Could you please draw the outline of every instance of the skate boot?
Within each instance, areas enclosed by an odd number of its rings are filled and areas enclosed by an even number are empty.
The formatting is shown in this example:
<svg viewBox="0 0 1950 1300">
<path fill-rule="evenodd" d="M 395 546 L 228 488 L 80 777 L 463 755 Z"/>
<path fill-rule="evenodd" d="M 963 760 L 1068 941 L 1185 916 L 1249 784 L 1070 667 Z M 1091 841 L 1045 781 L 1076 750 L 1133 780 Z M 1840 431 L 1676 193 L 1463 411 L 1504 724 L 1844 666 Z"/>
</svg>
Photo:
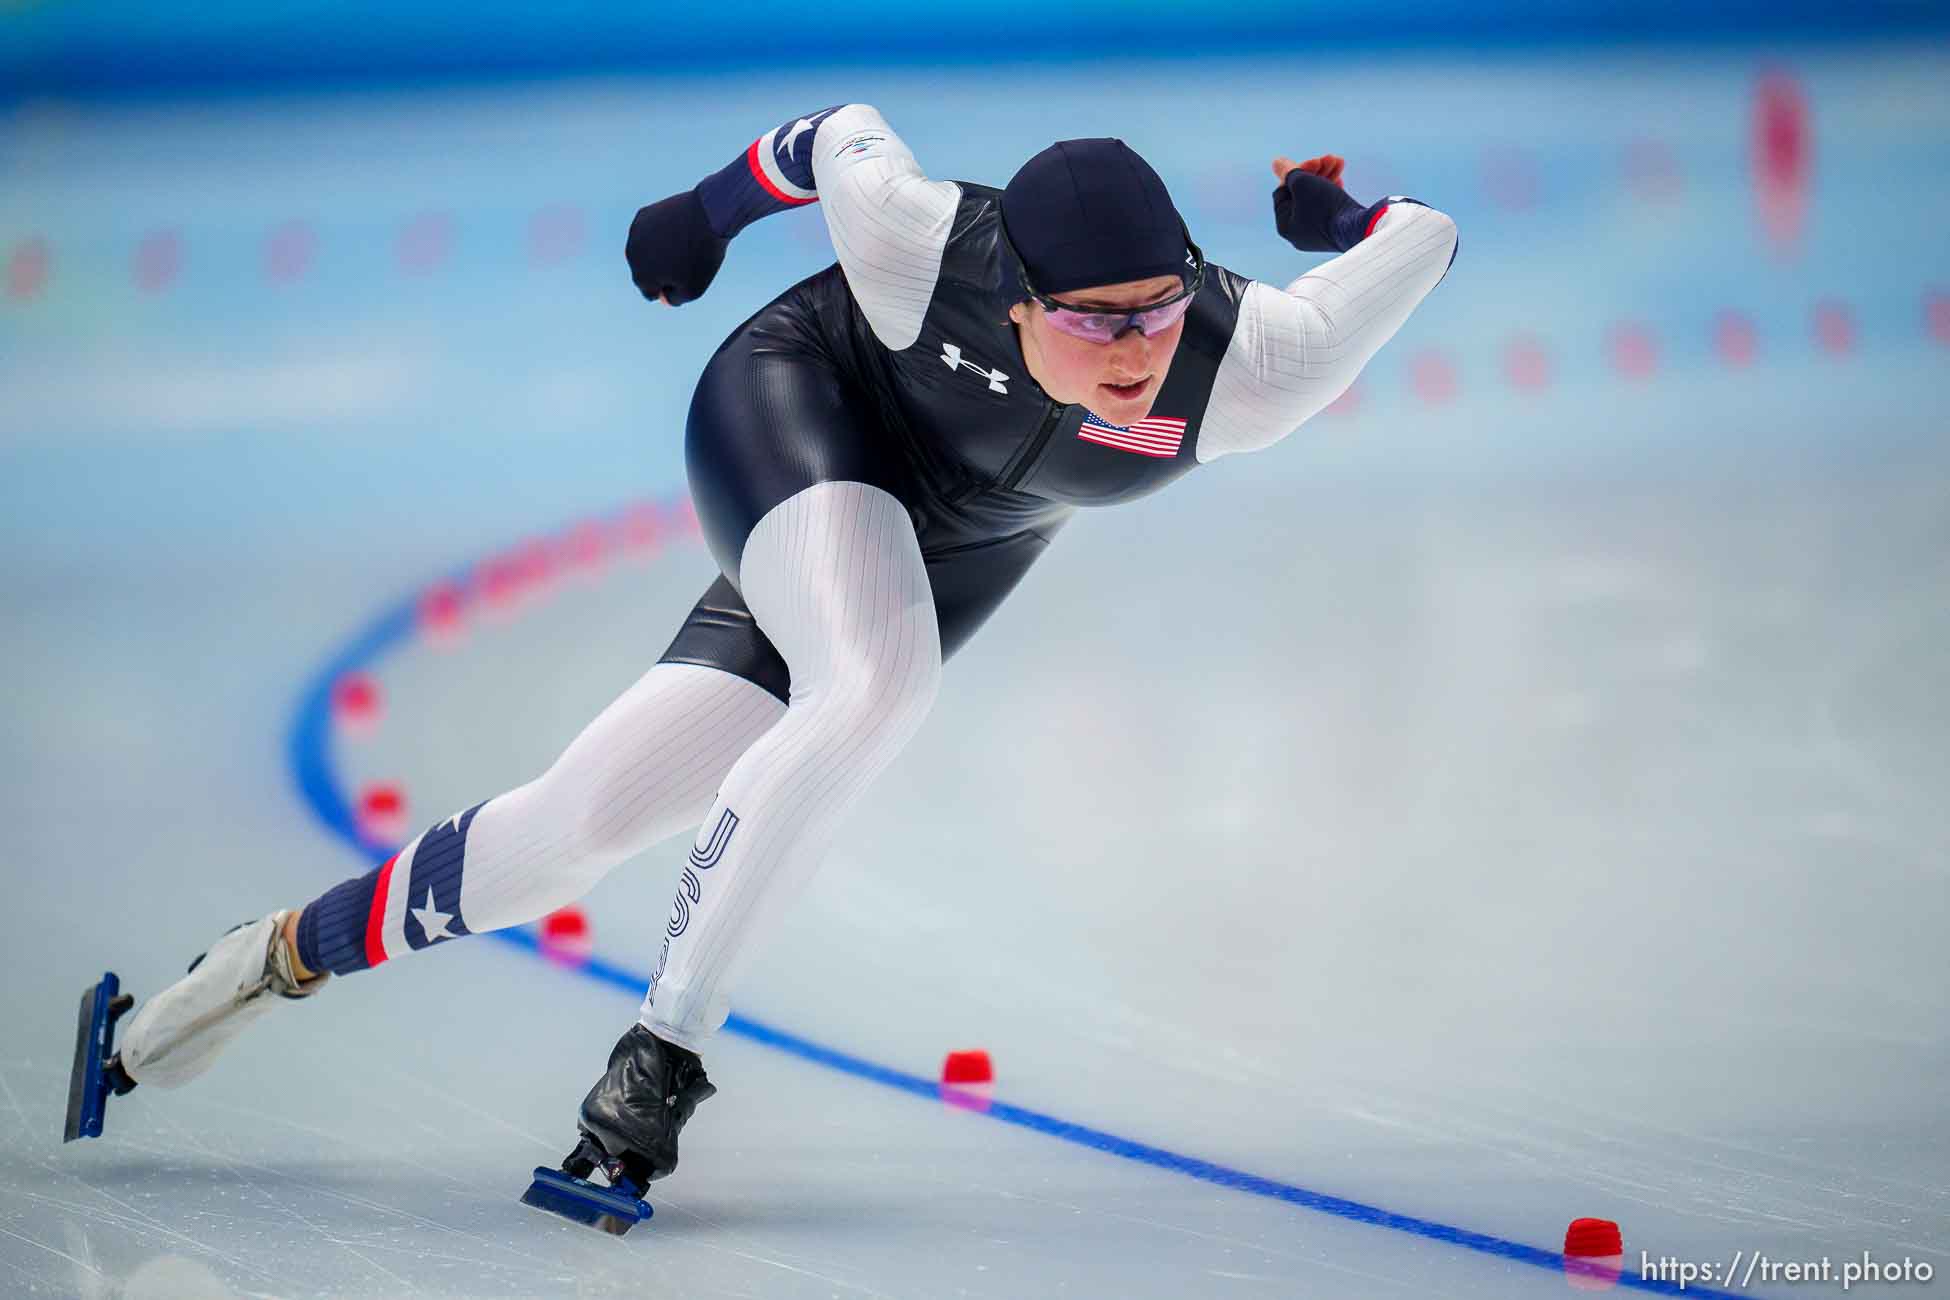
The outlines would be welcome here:
<svg viewBox="0 0 1950 1300">
<path fill-rule="evenodd" d="M 131 1020 L 117 1060 L 132 1080 L 170 1089 L 181 1086 L 207 1070 L 222 1047 L 246 1025 L 276 1004 L 271 996 L 300 1000 L 317 992 L 331 976 L 323 973 L 300 984 L 292 972 L 290 953 L 281 935 L 288 912 L 280 911 L 258 921 L 236 926 L 190 964 L 186 976 L 142 1005 Z"/>
<path fill-rule="evenodd" d="M 615 1044 L 604 1076 L 591 1088 L 580 1109 L 581 1142 L 557 1171 L 539 1167 L 523 1202 L 619 1235 L 652 1215 L 640 1196 L 649 1183 L 674 1171 L 678 1163 L 677 1137 L 699 1103 L 716 1094 L 697 1055 L 657 1037 L 637 1023 Z M 589 1182 L 590 1174 L 601 1169 L 608 1186 Z"/>
<path fill-rule="evenodd" d="M 83 994 L 64 1140 L 100 1136 L 107 1096 L 125 1094 L 142 1082 L 173 1089 L 206 1071 L 226 1042 L 274 1003 L 271 995 L 300 999 L 314 994 L 331 977 L 324 973 L 301 983 L 294 975 L 282 932 L 288 912 L 280 911 L 258 921 L 235 927 L 190 964 L 186 976 L 147 1002 L 132 1016 L 120 1053 L 114 1051 L 115 1022 L 133 1005 L 112 972 Z"/>
</svg>

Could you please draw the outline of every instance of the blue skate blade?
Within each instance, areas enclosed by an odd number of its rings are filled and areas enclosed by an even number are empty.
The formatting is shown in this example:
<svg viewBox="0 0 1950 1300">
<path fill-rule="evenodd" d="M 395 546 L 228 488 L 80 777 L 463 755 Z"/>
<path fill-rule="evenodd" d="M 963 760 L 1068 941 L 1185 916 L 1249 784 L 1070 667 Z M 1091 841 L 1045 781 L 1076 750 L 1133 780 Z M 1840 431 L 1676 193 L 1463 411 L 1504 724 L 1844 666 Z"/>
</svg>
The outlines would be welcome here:
<svg viewBox="0 0 1950 1300">
<path fill-rule="evenodd" d="M 82 1137 L 98 1137 L 102 1134 L 106 1095 L 109 1091 L 105 1070 L 114 1018 L 109 1007 L 119 994 L 119 979 L 113 972 L 107 972 L 101 981 L 83 992 L 80 1005 L 74 1062 L 71 1076 L 63 1143 Z"/>
<path fill-rule="evenodd" d="M 573 1176 L 559 1169 L 535 1167 L 533 1183 L 520 1199 L 523 1203 L 618 1236 L 652 1217 L 654 1211 L 648 1204 L 619 1188 L 604 1187 Z"/>
</svg>

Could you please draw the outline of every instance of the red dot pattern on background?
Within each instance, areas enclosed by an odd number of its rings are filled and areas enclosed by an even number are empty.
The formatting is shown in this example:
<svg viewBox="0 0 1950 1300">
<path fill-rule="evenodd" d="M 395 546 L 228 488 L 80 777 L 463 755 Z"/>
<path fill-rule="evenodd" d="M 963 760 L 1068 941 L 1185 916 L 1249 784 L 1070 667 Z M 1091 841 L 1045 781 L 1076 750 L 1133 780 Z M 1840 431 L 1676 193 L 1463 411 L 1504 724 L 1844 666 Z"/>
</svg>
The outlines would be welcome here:
<svg viewBox="0 0 1950 1300">
<path fill-rule="evenodd" d="M 1503 369 L 1506 380 L 1515 388 L 1526 391 L 1536 391 L 1548 387 L 1551 377 L 1550 357 L 1542 342 L 1532 335 L 1522 334 L 1514 337 L 1506 344 L 1503 357 Z"/>
<path fill-rule="evenodd" d="M 623 514 L 620 527 L 622 544 L 629 550 L 640 552 L 652 551 L 659 546 L 665 532 L 661 511 L 648 504 L 641 504 L 629 508 Z"/>
<path fill-rule="evenodd" d="M 1856 330 L 1853 314 L 1845 304 L 1832 299 L 1819 302 L 1814 309 L 1814 327 L 1816 339 L 1823 350 L 1833 355 L 1846 355 L 1854 349 Z"/>
<path fill-rule="evenodd" d="M 396 246 L 397 261 L 402 271 L 417 274 L 430 272 L 444 263 L 451 251 L 455 236 L 455 223 L 451 215 L 446 213 L 426 213 L 412 219 L 401 231 Z"/>
<path fill-rule="evenodd" d="M 300 221 L 291 221 L 274 228 L 265 238 L 263 249 L 263 273 L 265 278 L 274 283 L 289 283 L 301 280 L 310 269 L 316 254 L 317 238 L 310 226 Z"/>
<path fill-rule="evenodd" d="M 1759 179 L 1765 185 L 1795 187 L 1805 184 L 1810 160 L 1807 100 L 1797 80 L 1783 72 L 1769 72 L 1757 82 L 1754 97 L 1754 165 Z"/>
<path fill-rule="evenodd" d="M 539 265 L 548 265 L 563 262 L 580 254 L 586 242 L 586 222 L 579 208 L 564 204 L 543 208 L 531 217 L 528 229 L 528 249 L 530 260 Z"/>
<path fill-rule="evenodd" d="M 33 236 L 16 244 L 8 260 L 7 275 L 7 294 L 11 299 L 28 300 L 38 297 L 43 291 L 49 278 L 51 262 L 51 253 L 45 240 Z"/>
<path fill-rule="evenodd" d="M 1645 201 L 1662 202 L 1677 199 L 1684 188 L 1681 170 L 1675 155 L 1663 140 L 1649 137 L 1642 137 L 1629 142 L 1625 148 L 1623 170 L 1627 187 L 1634 196 Z"/>
<path fill-rule="evenodd" d="M 1721 362 L 1730 368 L 1743 368 L 1754 361 L 1758 348 L 1757 332 L 1752 321 L 1743 314 L 1729 310 L 1720 312 L 1715 318 L 1714 331 L 1714 349 Z"/>
<path fill-rule="evenodd" d="M 1365 397 L 1364 387 L 1358 379 L 1338 397 L 1323 409 L 1323 414 L 1334 416 L 1343 416 L 1355 414 L 1362 407 Z"/>
<path fill-rule="evenodd" d="M 167 289 L 181 274 L 186 258 L 183 241 L 179 232 L 168 230 L 151 233 L 140 241 L 135 252 L 132 271 L 137 287 L 147 293 L 159 293 Z"/>
<path fill-rule="evenodd" d="M 1625 322 L 1612 327 L 1608 334 L 1608 352 L 1612 366 L 1619 373 L 1629 379 L 1640 380 L 1648 378 L 1656 371 L 1658 362 L 1658 348 L 1656 339 L 1647 326 L 1636 322 Z"/>
<path fill-rule="evenodd" d="M 1771 222 L 1796 221 L 1813 167 L 1808 93 L 1795 77 L 1776 70 L 1756 80 L 1751 103 L 1751 163 L 1759 196 L 1778 205 Z M 556 572 L 593 570 L 612 549 L 635 553 L 653 551 L 668 534 L 697 535 L 697 520 L 687 500 L 664 517 L 655 506 L 639 506 L 616 522 L 613 535 L 593 522 L 555 543 L 552 557 L 503 557 L 499 567 L 484 569 L 475 582 L 493 599 L 512 601 Z M 1671 199 L 1685 187 L 1679 160 L 1666 140 L 1648 136 L 1627 141 L 1622 157 L 1622 183 L 1640 199 Z M 1499 206 L 1521 210 L 1535 205 L 1541 196 L 1541 175 L 1534 157 L 1516 146 L 1499 145 L 1483 151 L 1480 170 L 1486 190 Z M 527 225 L 528 255 L 539 264 L 577 257 L 587 246 L 587 219 L 582 207 L 564 201 L 533 211 Z M 409 219 L 397 232 L 395 250 L 402 271 L 429 272 L 450 258 L 458 234 L 453 213 L 432 210 Z M 266 281 L 285 284 L 304 278 L 315 266 L 320 239 L 309 224 L 290 219 L 265 234 L 261 265 Z M 134 253 L 131 278 L 143 292 L 161 293 L 181 278 L 188 263 L 183 233 L 163 228 L 141 238 Z M 46 295 L 54 254 L 46 239 L 36 236 L 17 241 L 6 258 L 5 294 L 14 301 L 30 301 Z M 1546 340 L 1517 334 L 1500 355 L 1502 378 L 1513 389 L 1528 392 L 1549 387 L 1555 364 Z M 1612 368 L 1630 379 L 1646 379 L 1658 369 L 1658 340 L 1647 326 L 1631 324 L 1612 327 L 1603 344 Z M 1728 309 L 1713 318 L 1713 353 L 1729 369 L 1750 366 L 1758 357 L 1758 333 L 1752 319 Z M 1824 299 L 1813 311 L 1814 346 L 1831 355 L 1851 354 L 1861 343 L 1854 309 L 1838 299 Z M 1461 391 L 1460 371 L 1448 358 L 1431 351 L 1411 359 L 1409 383 L 1416 396 L 1429 404 L 1447 402 Z M 457 630 L 465 592 L 430 591 L 421 611 L 423 624 L 435 632 Z M 1923 294 L 1923 327 L 1934 341 L 1950 345 L 1950 291 L 1933 287 Z M 1384 162 L 1370 158 L 1357 164 L 1362 189 L 1385 191 L 1397 189 Z M 1366 408 L 1369 392 L 1359 382 L 1326 408 L 1328 415 L 1347 416 Z"/>
<path fill-rule="evenodd" d="M 1496 207 L 1514 211 L 1529 211 L 1539 204 L 1541 184 L 1535 162 L 1524 152 L 1512 146 L 1502 146 L 1486 151 L 1482 161 L 1482 179 L 1486 195 Z"/>
<path fill-rule="evenodd" d="M 1777 254 L 1790 255 L 1797 250 L 1803 228 L 1812 163 L 1807 99 L 1798 81 L 1783 72 L 1765 74 L 1754 87 L 1751 127 L 1751 162 L 1757 212 L 1763 236 Z"/>
<path fill-rule="evenodd" d="M 1459 393 L 1460 385 L 1456 367 L 1447 357 L 1437 351 L 1424 351 L 1413 358 L 1410 368 L 1411 386 L 1418 397 L 1428 404 L 1442 404 L 1454 399 Z"/>
</svg>

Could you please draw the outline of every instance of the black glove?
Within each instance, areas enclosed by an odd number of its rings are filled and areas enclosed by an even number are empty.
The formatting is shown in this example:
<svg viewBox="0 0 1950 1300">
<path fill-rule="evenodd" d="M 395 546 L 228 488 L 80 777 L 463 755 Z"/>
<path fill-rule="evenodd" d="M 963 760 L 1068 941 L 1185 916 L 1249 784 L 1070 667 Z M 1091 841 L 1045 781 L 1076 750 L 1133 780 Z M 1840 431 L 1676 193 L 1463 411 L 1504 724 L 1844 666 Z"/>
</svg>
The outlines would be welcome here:
<svg viewBox="0 0 1950 1300">
<path fill-rule="evenodd" d="M 1365 236 L 1371 208 L 1359 204 L 1337 183 L 1296 167 L 1272 194 L 1277 232 L 1298 250 L 1312 252 L 1346 252 Z"/>
<path fill-rule="evenodd" d="M 729 241 L 718 236 L 712 229 L 701 201 L 694 190 L 676 194 L 640 209 L 633 220 L 625 249 L 634 282 L 647 299 L 656 300 L 661 295 L 673 306 L 701 298 L 721 267 Z"/>
</svg>

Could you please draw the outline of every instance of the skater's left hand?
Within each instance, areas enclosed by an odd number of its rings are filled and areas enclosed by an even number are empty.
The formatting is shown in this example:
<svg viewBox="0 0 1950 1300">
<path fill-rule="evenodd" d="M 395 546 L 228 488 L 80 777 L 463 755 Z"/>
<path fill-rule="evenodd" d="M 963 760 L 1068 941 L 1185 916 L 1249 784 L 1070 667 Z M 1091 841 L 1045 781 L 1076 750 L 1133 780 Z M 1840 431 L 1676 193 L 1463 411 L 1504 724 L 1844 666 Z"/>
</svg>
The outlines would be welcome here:
<svg viewBox="0 0 1950 1300">
<path fill-rule="evenodd" d="M 1283 155 L 1272 160 L 1273 171 L 1280 184 L 1273 194 L 1276 228 L 1279 234 L 1297 249 L 1312 252 L 1344 252 L 1364 236 L 1366 209 L 1346 193 L 1341 180 L 1346 161 L 1340 155 L 1324 154 L 1299 163 Z"/>
<path fill-rule="evenodd" d="M 1326 154 L 1298 163 L 1285 156 L 1275 157 L 1272 165 L 1276 180 L 1284 183 L 1288 173 L 1296 169 L 1308 172 L 1340 185 L 1346 160 L 1338 155 Z"/>
</svg>

